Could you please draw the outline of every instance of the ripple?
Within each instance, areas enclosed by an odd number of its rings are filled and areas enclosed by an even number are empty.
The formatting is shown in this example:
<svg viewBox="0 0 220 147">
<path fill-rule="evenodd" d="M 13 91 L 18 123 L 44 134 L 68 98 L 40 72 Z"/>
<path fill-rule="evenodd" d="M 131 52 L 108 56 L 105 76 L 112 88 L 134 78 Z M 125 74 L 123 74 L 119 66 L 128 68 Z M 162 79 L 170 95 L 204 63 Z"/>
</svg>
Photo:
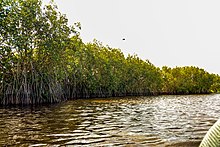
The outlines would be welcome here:
<svg viewBox="0 0 220 147">
<path fill-rule="evenodd" d="M 48 144 L 35 144 L 33 145 L 28 146 L 30 147 L 35 147 L 46 146 Z"/>
<path fill-rule="evenodd" d="M 220 110 L 219 104 L 220 102 L 219 95 L 190 95 L 186 96 L 167 96 L 145 97 L 117 98 L 95 99 L 68 101 L 65 103 L 49 107 L 40 107 L 35 110 L 26 108 L 6 109 L 0 109 L 0 146 L 72 146 L 170 146 L 197 146 L 207 131 L 220 116 L 219 112 Z"/>
<path fill-rule="evenodd" d="M 88 139 L 90 140 L 86 139 L 82 139 L 80 140 L 73 140 L 66 143 L 64 144 L 67 145 L 85 145 L 97 143 L 103 142 L 106 140 L 104 139 Z"/>
</svg>

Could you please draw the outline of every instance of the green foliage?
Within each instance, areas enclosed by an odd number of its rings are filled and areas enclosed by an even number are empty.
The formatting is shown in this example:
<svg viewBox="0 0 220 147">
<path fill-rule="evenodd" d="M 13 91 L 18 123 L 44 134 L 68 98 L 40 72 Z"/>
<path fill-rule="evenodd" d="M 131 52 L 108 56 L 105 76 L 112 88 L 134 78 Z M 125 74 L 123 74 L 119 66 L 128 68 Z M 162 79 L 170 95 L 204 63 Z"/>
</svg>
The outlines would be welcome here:
<svg viewBox="0 0 220 147">
<path fill-rule="evenodd" d="M 162 70 L 163 77 L 164 81 L 163 91 L 164 93 L 177 94 L 189 94 L 204 93 L 208 93 L 212 92 L 209 90 L 217 86 L 219 82 L 218 81 L 214 81 L 214 79 L 218 77 L 217 75 L 210 74 L 204 70 L 196 67 L 190 66 L 192 67 L 177 67 L 172 69 L 167 67 L 163 67 Z"/>
<path fill-rule="evenodd" d="M 3 0 L 0 10 L 1 10 L 1 31 L 0 40 L 1 44 L 0 57 L 1 57 L 0 64 L 1 74 L 0 76 L 1 80 L 0 93 L 2 93 L 1 100 L 1 104 L 10 104 L 8 103 L 16 104 L 20 103 L 24 104 L 45 102 L 50 101 L 59 101 L 62 97 L 62 90 L 59 83 L 61 78 L 63 77 L 59 69 L 63 53 L 67 43 L 69 40 L 69 36 L 72 32 L 71 28 L 67 24 L 67 20 L 64 15 L 62 15 L 58 12 L 56 7 L 53 3 L 41 9 L 41 0 Z"/>
<path fill-rule="evenodd" d="M 213 83 L 210 88 L 210 92 L 215 93 L 220 93 L 220 76 L 215 74 L 211 74 L 211 75 L 213 79 Z"/>
<path fill-rule="evenodd" d="M 220 79 L 218 75 L 210 74 L 202 69 L 195 67 L 180 67 L 172 68 L 164 67 L 160 70 L 147 60 L 145 61 L 141 59 L 136 55 L 129 55 L 125 57 L 121 50 L 105 46 L 100 42 L 96 40 L 90 43 L 85 44 L 80 37 L 80 32 L 81 27 L 80 23 L 76 23 L 72 26 L 68 26 L 68 19 L 58 11 L 57 6 L 52 2 L 42 8 L 42 0 L 1 0 L 0 7 L 0 104 L 4 105 L 11 104 L 24 104 L 51 103 L 73 98 L 121 96 L 134 95 L 153 95 L 162 93 L 171 94 L 184 94 L 199 93 L 220 92 Z"/>
</svg>

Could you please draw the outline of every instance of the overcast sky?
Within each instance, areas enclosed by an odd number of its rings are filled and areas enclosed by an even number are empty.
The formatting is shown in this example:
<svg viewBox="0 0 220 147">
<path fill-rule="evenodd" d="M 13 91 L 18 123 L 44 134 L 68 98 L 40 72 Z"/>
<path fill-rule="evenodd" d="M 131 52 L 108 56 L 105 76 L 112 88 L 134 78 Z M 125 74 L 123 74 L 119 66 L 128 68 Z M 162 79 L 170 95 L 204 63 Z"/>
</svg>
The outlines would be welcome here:
<svg viewBox="0 0 220 147">
<path fill-rule="evenodd" d="M 165 65 L 172 67 L 179 66 L 197 66 L 203 68 L 209 72 L 220 74 L 220 2 L 219 0 L 55 0 L 59 10 L 63 13 L 66 14 L 70 24 L 76 22 L 80 22 L 82 26 L 81 35 L 84 42 L 91 42 L 94 38 L 114 48 L 119 48 L 127 55 L 128 53 L 133 54 L 135 53 L 144 60 L 148 59 L 155 65 L 161 67 Z M 43 0 L 46 3 L 50 0 Z M 125 41 L 121 40 L 125 37 Z"/>
</svg>

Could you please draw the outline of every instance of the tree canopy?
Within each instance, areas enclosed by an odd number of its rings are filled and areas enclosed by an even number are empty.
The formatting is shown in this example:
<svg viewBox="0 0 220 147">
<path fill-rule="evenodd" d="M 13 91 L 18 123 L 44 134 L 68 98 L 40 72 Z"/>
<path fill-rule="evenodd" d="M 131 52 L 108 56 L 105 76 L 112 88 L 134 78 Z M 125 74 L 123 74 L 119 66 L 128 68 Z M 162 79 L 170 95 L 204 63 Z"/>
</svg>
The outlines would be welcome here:
<svg viewBox="0 0 220 147">
<path fill-rule="evenodd" d="M 1 0 L 0 7 L 0 105 L 17 104 L 28 104 L 51 103 L 58 102 L 69 99 L 79 98 L 142 95 L 169 94 L 195 94 L 202 93 L 219 92 L 220 88 L 220 79 L 219 75 L 211 74 L 200 68 L 191 66 L 171 68 L 165 66 L 161 69 L 153 65 L 150 61 L 141 59 L 136 55 L 131 55 L 125 56 L 120 49 L 105 46 L 100 42 L 96 40 L 89 43 L 84 43 L 81 38 L 79 32 L 81 28 L 80 23 L 76 23 L 71 26 L 68 25 L 68 20 L 65 15 L 61 14 L 58 10 L 57 6 L 52 2 L 46 6 L 42 6 L 42 0 Z"/>
</svg>

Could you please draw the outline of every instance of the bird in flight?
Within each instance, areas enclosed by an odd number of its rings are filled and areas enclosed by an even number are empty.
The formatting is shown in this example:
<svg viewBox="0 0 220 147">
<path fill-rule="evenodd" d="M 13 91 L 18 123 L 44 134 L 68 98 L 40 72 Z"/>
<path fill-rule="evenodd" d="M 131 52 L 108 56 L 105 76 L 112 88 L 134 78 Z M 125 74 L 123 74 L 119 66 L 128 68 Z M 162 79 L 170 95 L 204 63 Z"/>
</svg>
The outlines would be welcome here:
<svg viewBox="0 0 220 147">
<path fill-rule="evenodd" d="M 125 38 L 121 39 L 124 41 L 125 41 Z"/>
</svg>

